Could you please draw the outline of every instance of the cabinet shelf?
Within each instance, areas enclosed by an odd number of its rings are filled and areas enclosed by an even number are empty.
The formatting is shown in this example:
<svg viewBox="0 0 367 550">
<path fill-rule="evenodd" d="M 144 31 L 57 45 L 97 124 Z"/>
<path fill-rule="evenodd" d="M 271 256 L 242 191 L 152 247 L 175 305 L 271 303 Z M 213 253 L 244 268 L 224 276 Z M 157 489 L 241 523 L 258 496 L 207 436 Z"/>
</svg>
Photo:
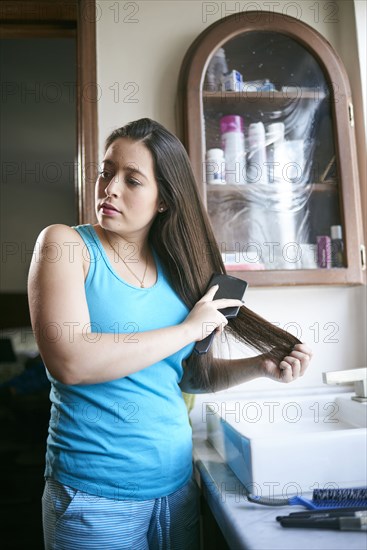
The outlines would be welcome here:
<svg viewBox="0 0 367 550">
<path fill-rule="evenodd" d="M 244 197 L 246 193 L 247 184 L 242 185 L 222 184 L 223 185 L 209 184 L 206 187 L 206 193 L 208 198 L 211 196 L 219 196 L 227 194 L 238 195 L 238 197 Z M 308 184 L 307 187 L 308 192 L 329 193 L 338 193 L 338 187 L 337 183 L 325 182 L 323 183 L 316 183 Z M 270 187 L 273 184 L 269 184 Z"/>
<path fill-rule="evenodd" d="M 264 101 L 281 103 L 285 102 L 285 103 L 293 101 L 306 100 L 320 101 L 326 98 L 328 95 L 318 89 L 311 90 L 309 89 L 300 89 L 296 91 L 277 91 L 273 90 L 265 91 L 214 91 L 204 90 L 202 94 L 203 101 L 216 103 L 220 102 L 233 102 L 233 103 L 246 101 L 253 102 L 257 100 L 264 102 Z"/>
<path fill-rule="evenodd" d="M 238 271 L 240 263 L 236 266 L 236 276 L 243 278 L 253 286 L 360 284 L 364 282 L 363 266 L 360 252 L 363 245 L 359 181 L 354 130 L 349 114 L 352 103 L 349 81 L 343 64 L 328 42 L 312 27 L 292 17 L 260 12 L 247 12 L 243 19 L 234 15 L 221 19 L 205 29 L 188 50 L 181 68 L 179 83 L 179 113 L 184 142 L 219 245 L 231 251 L 235 244 L 280 242 L 283 249 L 290 243 L 315 244 L 318 236 L 331 236 L 332 225 L 341 225 L 344 245 L 344 268 L 318 268 L 305 262 L 295 268 L 280 259 L 279 263 L 263 261 L 258 270 Z M 224 52 L 228 71 L 239 71 L 247 82 L 270 80 L 277 90 L 256 90 L 253 83 L 241 91 L 222 91 L 209 88 L 209 82 L 213 83 L 213 73 L 208 77 L 208 71 L 220 47 L 221 52 L 217 59 L 223 59 Z M 230 181 L 254 182 L 240 185 L 206 185 L 206 151 L 218 148 L 224 149 L 224 167 Z M 242 119 L 236 130 L 244 135 L 238 143 L 231 135 L 232 149 L 226 150 L 227 142 L 222 133 L 225 122 L 220 119 L 228 115 Z M 253 175 L 256 151 L 262 151 L 261 168 L 268 171 L 257 179 Z M 253 146 L 251 124 L 266 134 L 261 146 Z M 274 157 L 274 124 L 284 128 L 284 135 Z M 291 182 L 299 182 L 294 196 Z M 233 143 L 240 148 L 234 158 Z M 279 160 L 277 173 L 270 171 L 276 167 L 275 158 Z M 240 168 L 236 173 L 234 161 Z M 301 176 L 295 175 L 299 166 Z"/>
</svg>

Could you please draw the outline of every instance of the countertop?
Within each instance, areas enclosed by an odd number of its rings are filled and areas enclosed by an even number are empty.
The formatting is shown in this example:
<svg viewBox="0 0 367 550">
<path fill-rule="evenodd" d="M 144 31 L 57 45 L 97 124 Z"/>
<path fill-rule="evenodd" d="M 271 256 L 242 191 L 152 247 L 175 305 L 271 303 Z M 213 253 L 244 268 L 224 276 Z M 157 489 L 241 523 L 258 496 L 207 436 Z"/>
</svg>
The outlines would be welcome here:
<svg viewBox="0 0 367 550">
<path fill-rule="evenodd" d="M 193 419 L 193 432 L 195 475 L 210 508 L 218 524 L 229 547 L 234 550 L 367 550 L 367 532 L 353 532 L 312 529 L 292 529 L 284 528 L 274 519 L 279 515 L 287 515 L 292 512 L 306 510 L 300 506 L 288 506 L 272 508 L 251 503 L 245 497 L 244 488 L 242 484 L 207 440 L 205 424 L 198 419 Z"/>
</svg>

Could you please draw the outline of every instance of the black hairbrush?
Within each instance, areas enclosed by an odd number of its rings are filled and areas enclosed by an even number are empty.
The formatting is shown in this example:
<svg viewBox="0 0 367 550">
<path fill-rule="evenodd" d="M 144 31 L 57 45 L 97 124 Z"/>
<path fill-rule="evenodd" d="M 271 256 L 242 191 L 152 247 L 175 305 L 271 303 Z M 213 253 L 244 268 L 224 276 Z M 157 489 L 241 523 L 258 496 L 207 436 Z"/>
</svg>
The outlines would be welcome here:
<svg viewBox="0 0 367 550">
<path fill-rule="evenodd" d="M 217 274 L 213 274 L 207 287 L 206 292 L 213 286 L 218 283 L 219 287 L 214 297 L 216 299 L 226 298 L 243 300 L 244 295 L 248 284 L 247 282 L 229 275 L 215 273 Z M 195 343 L 194 351 L 199 354 L 205 354 L 209 349 L 214 338 L 215 332 L 214 331 L 202 340 Z M 218 310 L 228 319 L 235 318 L 239 311 L 240 307 L 229 307 Z"/>
</svg>

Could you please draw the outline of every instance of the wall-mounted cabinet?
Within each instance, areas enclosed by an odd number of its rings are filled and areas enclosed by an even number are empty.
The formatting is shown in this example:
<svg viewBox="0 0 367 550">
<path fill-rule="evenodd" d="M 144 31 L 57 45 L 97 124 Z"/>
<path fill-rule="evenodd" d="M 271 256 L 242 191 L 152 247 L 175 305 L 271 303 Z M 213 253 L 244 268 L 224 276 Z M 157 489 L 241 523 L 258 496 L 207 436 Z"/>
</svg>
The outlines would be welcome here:
<svg viewBox="0 0 367 550">
<path fill-rule="evenodd" d="M 188 51 L 182 65 L 179 86 L 179 112 L 183 138 L 228 271 L 247 280 L 254 286 L 302 284 L 362 284 L 365 265 L 352 99 L 346 72 L 340 59 L 327 41 L 311 27 L 289 16 L 258 12 L 231 15 L 213 24 L 198 37 Z"/>
</svg>

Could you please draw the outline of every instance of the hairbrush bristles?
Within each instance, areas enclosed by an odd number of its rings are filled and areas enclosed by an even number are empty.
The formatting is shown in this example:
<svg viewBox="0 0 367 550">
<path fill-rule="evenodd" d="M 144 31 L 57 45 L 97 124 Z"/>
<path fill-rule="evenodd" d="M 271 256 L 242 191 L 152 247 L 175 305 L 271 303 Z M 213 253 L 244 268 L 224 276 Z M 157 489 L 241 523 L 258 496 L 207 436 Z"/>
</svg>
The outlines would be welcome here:
<svg viewBox="0 0 367 550">
<path fill-rule="evenodd" d="M 367 507 L 367 487 L 359 487 L 361 488 L 329 489 L 314 489 L 312 501 L 301 496 L 295 496 L 287 499 L 275 498 L 274 499 L 256 496 L 257 495 L 247 494 L 248 501 L 255 503 L 270 506 L 299 505 L 305 506 L 309 510 L 344 508 Z"/>
<path fill-rule="evenodd" d="M 313 492 L 313 501 L 323 507 L 335 507 L 348 505 L 353 506 L 367 506 L 367 487 L 361 487 L 359 488 L 343 488 L 315 489 Z"/>
</svg>

